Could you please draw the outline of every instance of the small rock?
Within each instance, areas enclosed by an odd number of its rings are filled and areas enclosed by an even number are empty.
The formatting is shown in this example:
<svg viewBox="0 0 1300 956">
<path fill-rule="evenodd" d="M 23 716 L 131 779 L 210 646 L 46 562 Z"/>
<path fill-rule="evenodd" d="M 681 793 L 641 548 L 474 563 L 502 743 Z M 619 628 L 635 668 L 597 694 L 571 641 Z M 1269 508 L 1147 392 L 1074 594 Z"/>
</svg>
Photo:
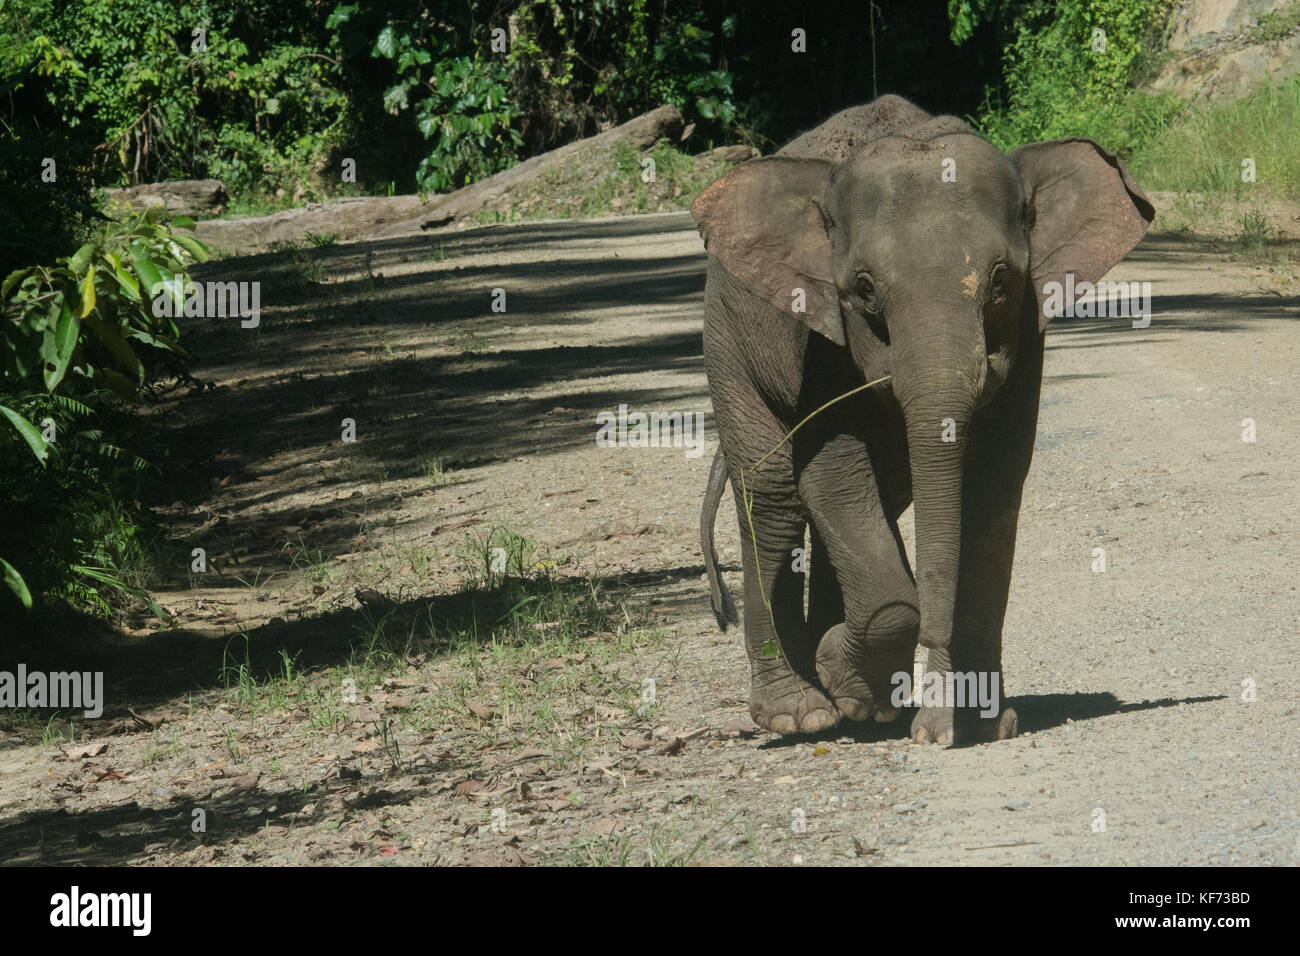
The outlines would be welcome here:
<svg viewBox="0 0 1300 956">
<path fill-rule="evenodd" d="M 1003 806 L 1003 808 L 1009 810 L 1020 810 L 1029 808 L 1030 804 L 1029 800 L 1025 799 L 1018 799 L 1007 802 Z"/>
</svg>

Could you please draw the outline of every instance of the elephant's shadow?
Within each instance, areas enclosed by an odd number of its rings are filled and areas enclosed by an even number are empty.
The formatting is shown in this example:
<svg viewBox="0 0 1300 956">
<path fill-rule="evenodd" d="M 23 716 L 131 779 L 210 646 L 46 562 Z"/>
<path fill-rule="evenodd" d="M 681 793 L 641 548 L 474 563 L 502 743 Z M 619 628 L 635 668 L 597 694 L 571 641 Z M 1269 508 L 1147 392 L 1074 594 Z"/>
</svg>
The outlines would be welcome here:
<svg viewBox="0 0 1300 956">
<path fill-rule="evenodd" d="M 1026 695 L 1006 699 L 1005 703 L 1018 713 L 1020 736 L 1044 731 L 1071 722 L 1077 722 L 1124 713 L 1189 704 L 1199 704 L 1227 699 L 1220 695 L 1123 702 L 1109 692 L 1087 693 Z M 881 742 L 908 737 L 914 711 L 907 707 L 892 723 L 865 722 L 861 723 L 842 722 L 836 727 L 818 734 L 775 738 L 762 744 L 759 749 L 780 748 L 803 742 L 848 738 L 861 743 Z M 971 746 L 975 745 L 958 743 L 954 746 Z"/>
</svg>

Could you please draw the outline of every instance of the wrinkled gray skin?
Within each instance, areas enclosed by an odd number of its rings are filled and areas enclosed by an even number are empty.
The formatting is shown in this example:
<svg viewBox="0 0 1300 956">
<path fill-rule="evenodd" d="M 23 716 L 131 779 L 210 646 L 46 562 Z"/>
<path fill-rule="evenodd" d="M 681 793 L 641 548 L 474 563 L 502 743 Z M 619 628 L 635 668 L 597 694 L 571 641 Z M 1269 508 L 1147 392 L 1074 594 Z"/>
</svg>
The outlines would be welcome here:
<svg viewBox="0 0 1300 956">
<path fill-rule="evenodd" d="M 929 671 L 996 672 L 1001 679 L 1001 643 L 1022 487 L 1034 444 L 1043 359 L 1042 289 L 1048 281 L 1096 281 L 1137 242 L 1154 216 L 1151 204 L 1115 158 L 1088 139 L 1031 144 L 1005 155 L 951 116 L 932 117 L 899 97 L 887 96 L 837 114 L 770 157 L 741 164 L 709 187 L 692 206 L 710 256 L 705 297 L 704 353 L 721 446 L 702 515 L 703 549 L 719 624 L 735 621 L 735 608 L 716 572 L 711 525 L 725 479 L 734 485 L 743 547 L 745 641 L 752 671 L 750 711 L 759 726 L 785 734 L 823 731 L 842 718 L 892 720 L 891 676 L 911 672 L 916 641 L 929 648 Z M 946 743 L 1014 737 L 1017 717 L 1009 707 L 986 719 L 973 708 L 922 707 L 911 725 L 913 740 Z M 907 563 L 896 519 L 915 500 L 916 576 Z M 891 379 L 830 407 L 782 441 L 808 413 L 849 390 L 886 375 Z M 809 528 L 808 614 L 804 614 L 804 575 L 795 571 L 794 551 L 804 546 Z M 954 161 L 955 182 L 942 181 L 947 159 Z M 796 289 L 804 290 L 805 312 L 794 309 Z M 741 502 L 751 494 L 753 531 Z"/>
</svg>

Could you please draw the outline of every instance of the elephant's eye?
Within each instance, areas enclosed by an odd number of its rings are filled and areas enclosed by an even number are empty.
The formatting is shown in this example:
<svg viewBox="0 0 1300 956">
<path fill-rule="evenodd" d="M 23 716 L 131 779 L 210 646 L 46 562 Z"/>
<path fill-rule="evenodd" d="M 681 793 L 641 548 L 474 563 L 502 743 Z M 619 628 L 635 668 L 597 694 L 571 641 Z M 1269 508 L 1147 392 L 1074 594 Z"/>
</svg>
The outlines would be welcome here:
<svg viewBox="0 0 1300 956">
<path fill-rule="evenodd" d="M 1003 263 L 997 263 L 994 267 L 990 279 L 990 291 L 993 303 L 1001 305 L 1007 300 L 1007 266 Z"/>
<path fill-rule="evenodd" d="M 877 291 L 873 280 L 869 273 L 860 271 L 857 275 L 858 283 L 858 295 L 862 302 L 864 310 L 872 314 L 879 312 L 880 306 Z"/>
</svg>

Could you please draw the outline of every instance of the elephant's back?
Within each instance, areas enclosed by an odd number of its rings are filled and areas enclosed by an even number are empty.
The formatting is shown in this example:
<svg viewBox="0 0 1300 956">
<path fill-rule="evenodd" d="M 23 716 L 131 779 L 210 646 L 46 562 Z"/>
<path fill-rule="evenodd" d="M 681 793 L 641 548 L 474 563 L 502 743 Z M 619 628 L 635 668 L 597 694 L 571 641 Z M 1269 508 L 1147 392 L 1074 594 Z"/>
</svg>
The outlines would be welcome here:
<svg viewBox="0 0 1300 956">
<path fill-rule="evenodd" d="M 884 136 L 895 135 L 921 125 L 932 119 L 931 115 L 904 99 L 894 95 L 885 95 L 863 105 L 848 108 L 833 115 L 819 126 L 800 135 L 779 150 L 777 154 L 798 158 L 822 159 L 837 163 L 843 162 L 869 142 Z"/>
</svg>

